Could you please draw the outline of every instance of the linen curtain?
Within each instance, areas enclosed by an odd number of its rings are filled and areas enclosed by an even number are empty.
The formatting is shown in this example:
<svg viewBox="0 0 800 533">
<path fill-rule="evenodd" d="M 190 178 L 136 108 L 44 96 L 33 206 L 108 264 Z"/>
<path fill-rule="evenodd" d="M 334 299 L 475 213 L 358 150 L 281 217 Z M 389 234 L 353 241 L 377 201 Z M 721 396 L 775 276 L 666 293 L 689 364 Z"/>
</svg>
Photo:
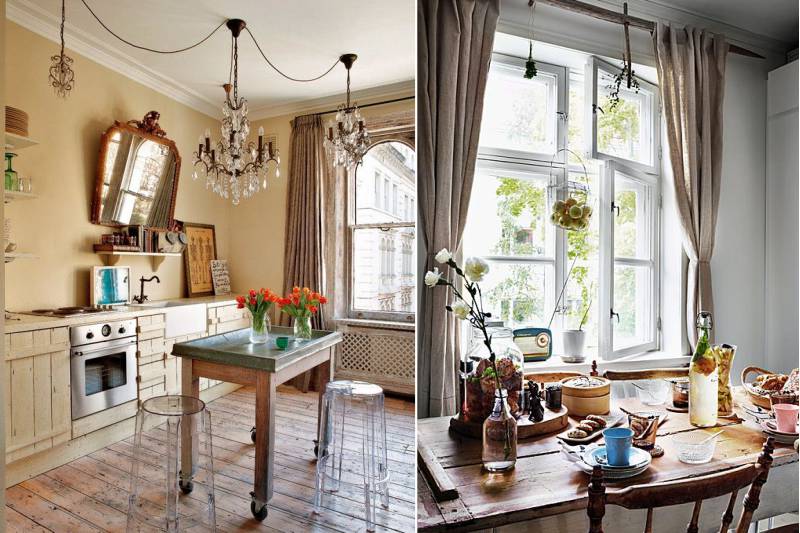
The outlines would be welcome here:
<svg viewBox="0 0 800 533">
<path fill-rule="evenodd" d="M 292 122 L 290 165 L 287 199 L 287 218 L 285 238 L 284 269 L 284 291 L 289 292 L 293 286 L 307 286 L 313 290 L 326 291 L 323 255 L 323 192 L 327 170 L 323 144 L 323 129 L 321 117 L 317 115 L 308 115 L 295 118 Z M 312 320 L 312 326 L 316 329 L 324 329 L 325 321 L 322 313 L 318 313 Z M 280 312 L 280 324 L 290 325 L 290 316 Z"/>
<path fill-rule="evenodd" d="M 690 27 L 680 29 L 658 23 L 653 36 L 655 56 L 666 127 L 670 161 L 672 166 L 677 207 L 682 229 L 684 249 L 689 259 L 688 269 L 686 315 L 688 338 L 693 346 L 697 341 L 695 323 L 696 314 L 702 310 L 713 312 L 712 276 L 710 264 L 713 252 L 721 182 L 721 164 L 723 140 L 723 109 L 725 70 L 728 45 L 723 37 Z"/>
<path fill-rule="evenodd" d="M 499 0 L 418 0 L 418 99 L 417 103 L 418 153 L 418 296 L 417 409 L 419 417 L 451 415 L 456 411 L 459 355 L 455 319 L 444 308 L 450 297 L 444 289 L 429 289 L 421 283 L 424 272 L 436 266 L 433 257 L 441 247 L 457 252 L 461 243 L 473 181 L 484 95 L 495 32 L 499 15 Z"/>
</svg>

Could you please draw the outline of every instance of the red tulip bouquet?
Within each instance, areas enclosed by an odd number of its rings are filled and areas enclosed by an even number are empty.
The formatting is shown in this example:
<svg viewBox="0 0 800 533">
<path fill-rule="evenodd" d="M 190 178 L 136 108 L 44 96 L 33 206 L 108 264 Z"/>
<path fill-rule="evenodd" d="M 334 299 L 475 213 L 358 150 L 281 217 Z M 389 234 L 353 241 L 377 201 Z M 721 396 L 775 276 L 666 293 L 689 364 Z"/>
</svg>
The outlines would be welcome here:
<svg viewBox="0 0 800 533">
<path fill-rule="evenodd" d="M 254 344 L 261 344 L 266 342 L 268 337 L 270 326 L 269 311 L 275 303 L 279 301 L 279 297 L 268 289 L 262 288 L 258 292 L 253 289 L 250 290 L 246 296 L 238 296 L 236 299 L 238 309 L 248 308 L 252 316 L 252 326 L 250 334 L 250 342 Z"/>
<path fill-rule="evenodd" d="M 277 302 L 282 312 L 294 317 L 294 335 L 296 339 L 310 339 L 312 335 L 311 321 L 311 317 L 318 312 L 320 305 L 328 302 L 327 298 L 323 295 L 306 287 L 302 288 L 295 286 L 290 294 L 283 298 L 279 298 Z"/>
</svg>

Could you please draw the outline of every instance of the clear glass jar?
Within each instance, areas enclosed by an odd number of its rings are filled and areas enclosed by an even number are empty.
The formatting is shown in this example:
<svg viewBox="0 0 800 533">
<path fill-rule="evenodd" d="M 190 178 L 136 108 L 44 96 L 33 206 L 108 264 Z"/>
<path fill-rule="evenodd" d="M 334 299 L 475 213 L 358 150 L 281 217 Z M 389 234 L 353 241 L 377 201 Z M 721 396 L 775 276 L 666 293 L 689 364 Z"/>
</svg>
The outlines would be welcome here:
<svg viewBox="0 0 800 533">
<path fill-rule="evenodd" d="M 698 340 L 689 368 L 689 416 L 691 424 L 698 427 L 708 427 L 716 425 L 717 421 L 718 401 L 718 387 L 719 381 L 717 363 L 709 343 L 709 332 L 712 328 L 712 317 L 710 313 L 701 310 L 697 317 L 697 327 L 699 331 Z"/>
<path fill-rule="evenodd" d="M 267 342 L 271 325 L 268 312 L 264 312 L 255 314 L 251 313 L 251 328 L 249 338 L 251 344 L 262 344 Z"/>
<path fill-rule="evenodd" d="M 294 318 L 293 330 L 294 338 L 299 341 L 312 339 L 312 335 L 311 316 L 298 316 Z"/>
<path fill-rule="evenodd" d="M 716 359 L 718 372 L 718 416 L 725 417 L 733 415 L 734 402 L 732 393 L 730 376 L 732 364 L 737 346 L 726 344 L 712 346 L 712 351 Z"/>
<path fill-rule="evenodd" d="M 495 390 L 494 403 L 491 413 L 483 422 L 482 461 L 484 468 L 490 472 L 504 472 L 514 468 L 517 456 L 517 421 L 510 413 L 505 390 Z"/>
<path fill-rule="evenodd" d="M 468 422 L 481 423 L 489 416 L 493 409 L 497 384 L 489 357 L 490 353 L 483 333 L 479 328 L 473 328 L 472 338 L 465 358 L 474 363 L 474 370 L 466 376 L 464 396 L 460 419 Z M 523 386 L 523 354 L 513 341 L 513 334 L 511 329 L 503 326 L 501 322 L 487 326 L 487 334 L 491 339 L 492 348 L 495 354 L 500 387 L 507 391 L 505 398 L 511 415 L 517 419 L 521 414 L 520 402 Z"/>
</svg>

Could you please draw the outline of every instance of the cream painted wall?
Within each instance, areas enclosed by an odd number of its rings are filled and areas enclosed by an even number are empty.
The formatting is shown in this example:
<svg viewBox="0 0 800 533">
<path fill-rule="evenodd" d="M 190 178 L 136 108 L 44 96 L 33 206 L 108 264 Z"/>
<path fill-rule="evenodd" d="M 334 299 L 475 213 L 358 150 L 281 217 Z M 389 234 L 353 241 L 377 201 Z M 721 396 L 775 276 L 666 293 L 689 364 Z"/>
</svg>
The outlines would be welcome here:
<svg viewBox="0 0 800 533">
<path fill-rule="evenodd" d="M 207 191 L 201 181 L 192 181 L 191 155 L 200 134 L 207 128 L 218 131 L 217 121 L 73 52 L 76 86 L 64 101 L 57 97 L 47 84 L 47 72 L 51 55 L 57 52 L 58 45 L 6 20 L 5 77 L 6 103 L 24 110 L 30 115 L 30 135 L 41 144 L 20 151 L 14 167 L 23 176 L 32 178 L 38 199 L 10 204 L 6 208 L 6 216 L 12 219 L 12 236 L 20 250 L 38 255 L 38 259 L 18 261 L 6 266 L 6 309 L 18 310 L 89 303 L 89 267 L 102 263 L 91 247 L 109 229 L 89 223 L 100 136 L 116 120 L 140 119 L 149 110 L 161 112 L 161 126 L 177 144 L 182 160 L 175 217 L 180 220 L 216 224 L 218 257 L 230 258 L 229 224 L 232 213 L 227 202 Z M 158 269 L 161 285 L 151 285 L 148 293 L 152 300 L 183 296 L 185 292 L 182 259 L 169 257 Z M 131 266 L 133 280 L 153 274 L 149 258 L 131 258 L 121 263 Z"/>
<path fill-rule="evenodd" d="M 251 131 L 256 131 L 263 125 L 266 135 L 277 134 L 281 156 L 280 179 L 269 179 L 268 189 L 232 208 L 230 224 L 230 249 L 236 251 L 236 258 L 230 265 L 232 285 L 235 291 L 243 291 L 251 288 L 268 287 L 277 292 L 283 289 L 284 241 L 286 216 L 287 184 L 289 179 L 291 122 L 295 115 L 285 115 L 251 123 Z M 363 108 L 362 113 L 369 128 L 370 118 L 383 115 L 389 115 L 414 109 L 414 100 L 400 102 Z M 327 122 L 333 115 L 324 115 L 323 122 Z"/>
</svg>

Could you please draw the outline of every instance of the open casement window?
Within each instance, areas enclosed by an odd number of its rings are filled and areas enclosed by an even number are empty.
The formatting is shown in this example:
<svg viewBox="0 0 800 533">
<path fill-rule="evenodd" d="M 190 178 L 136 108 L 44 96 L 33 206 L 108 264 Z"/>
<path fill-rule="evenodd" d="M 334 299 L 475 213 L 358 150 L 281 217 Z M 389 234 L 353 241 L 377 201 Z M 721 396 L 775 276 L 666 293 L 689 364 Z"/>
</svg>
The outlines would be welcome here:
<svg viewBox="0 0 800 533">
<path fill-rule="evenodd" d="M 603 170 L 600 217 L 601 233 L 600 274 L 601 350 L 613 359 L 658 348 L 659 327 L 658 250 L 660 195 L 657 177 L 623 166 L 613 161 L 606 161 Z"/>
<path fill-rule="evenodd" d="M 564 153 L 558 151 L 566 146 L 566 90 L 567 68 L 537 62 L 538 75 L 531 79 L 524 79 L 525 60 L 495 53 L 491 64 L 485 92 L 479 147 L 479 157 L 509 162 L 532 161 L 548 162 L 555 157 L 556 162 L 564 163 Z"/>
<path fill-rule="evenodd" d="M 350 179 L 348 240 L 350 273 L 349 288 L 350 299 L 348 314 L 350 318 L 413 322 L 415 310 L 415 220 L 416 212 L 414 208 L 416 189 L 414 149 L 404 142 L 384 140 L 374 144 L 363 157 L 363 163 L 355 169 L 354 179 Z"/>
<path fill-rule="evenodd" d="M 591 104 L 586 107 L 587 118 L 586 124 L 590 125 L 590 133 L 587 137 L 587 152 L 592 159 L 616 161 L 630 168 L 651 174 L 658 174 L 660 166 L 660 107 L 657 87 L 638 77 L 639 89 L 628 89 L 624 78 L 620 86 L 618 100 L 615 105 L 610 97 L 615 85 L 614 78 L 621 71 L 621 66 L 616 66 L 592 56 L 586 66 L 584 82 L 585 101 Z"/>
</svg>

